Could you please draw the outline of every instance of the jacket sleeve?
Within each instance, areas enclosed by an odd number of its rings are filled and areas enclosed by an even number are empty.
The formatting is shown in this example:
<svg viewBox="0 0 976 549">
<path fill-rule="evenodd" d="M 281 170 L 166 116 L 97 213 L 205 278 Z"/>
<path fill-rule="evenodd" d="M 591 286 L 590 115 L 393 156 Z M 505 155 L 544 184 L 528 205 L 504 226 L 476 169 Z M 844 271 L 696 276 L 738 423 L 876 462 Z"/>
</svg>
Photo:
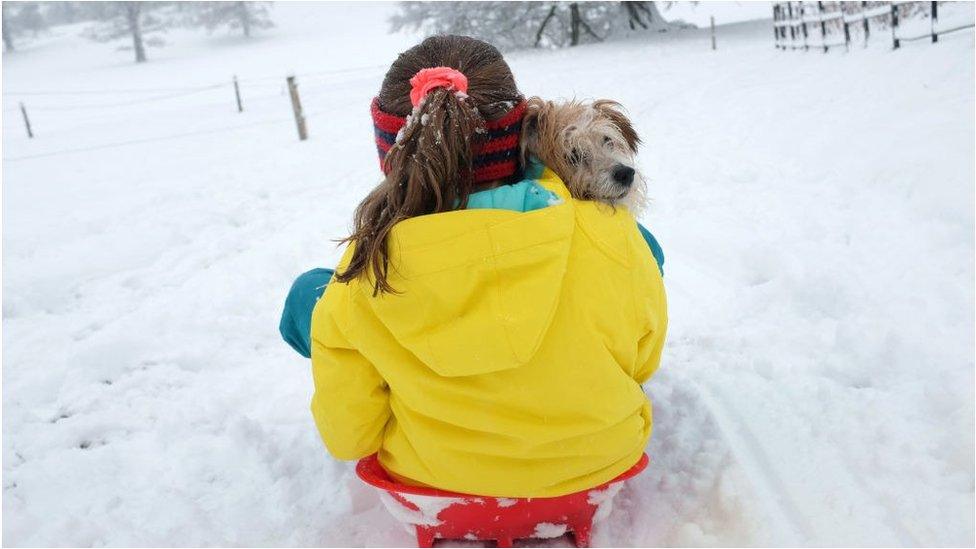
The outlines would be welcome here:
<svg viewBox="0 0 976 549">
<path fill-rule="evenodd" d="M 293 283 L 286 299 L 279 325 L 279 331 L 283 339 L 297 352 L 306 358 L 311 358 L 310 330 L 312 314 L 314 307 L 334 273 L 332 269 L 316 268 L 300 275 Z"/>
<path fill-rule="evenodd" d="M 663 266 L 665 261 L 663 250 L 659 243 L 652 233 L 645 227 L 642 224 L 638 223 L 638 229 L 643 239 L 650 249 L 654 257 L 661 275 L 664 276 Z"/>
<path fill-rule="evenodd" d="M 348 312 L 350 288 L 347 284 L 331 283 L 316 306 L 312 318 L 312 338 L 311 353 L 315 390 L 311 405 L 312 412 L 321 437 L 330 453 L 338 459 L 353 460 L 375 453 L 381 447 L 386 424 L 391 415 L 388 386 L 375 368 L 349 341 L 344 330 L 350 328 L 339 324 L 348 323 L 343 313 Z"/>
</svg>

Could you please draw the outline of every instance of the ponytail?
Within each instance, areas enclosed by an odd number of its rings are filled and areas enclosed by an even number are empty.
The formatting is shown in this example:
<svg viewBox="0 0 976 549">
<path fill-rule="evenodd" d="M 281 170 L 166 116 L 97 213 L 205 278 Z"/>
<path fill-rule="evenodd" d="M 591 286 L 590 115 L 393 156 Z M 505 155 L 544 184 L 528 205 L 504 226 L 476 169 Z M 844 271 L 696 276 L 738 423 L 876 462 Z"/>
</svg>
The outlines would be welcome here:
<svg viewBox="0 0 976 549">
<path fill-rule="evenodd" d="M 351 260 L 344 271 L 335 275 L 338 282 L 347 283 L 364 274 L 372 278 L 374 295 L 397 292 L 388 282 L 389 259 L 388 237 L 395 223 L 412 217 L 464 208 L 474 186 L 474 151 L 478 149 L 476 141 L 484 132 L 484 120 L 476 109 L 469 105 L 463 92 L 437 86 L 422 97 L 386 154 L 382 164 L 387 178 L 355 209 L 353 233 L 342 242 L 354 242 L 355 248 Z"/>
<path fill-rule="evenodd" d="M 355 211 L 352 234 L 343 241 L 354 247 L 349 263 L 336 276 L 337 282 L 348 283 L 363 276 L 373 288 L 373 295 L 397 292 L 389 283 L 390 255 L 388 240 L 393 227 L 399 222 L 413 217 L 465 208 L 470 194 L 481 186 L 518 175 L 518 145 L 524 102 L 510 69 L 499 51 L 488 43 L 468 37 L 451 35 L 430 36 L 400 55 L 392 64 L 371 107 L 377 150 L 385 178 L 359 205 Z"/>
</svg>

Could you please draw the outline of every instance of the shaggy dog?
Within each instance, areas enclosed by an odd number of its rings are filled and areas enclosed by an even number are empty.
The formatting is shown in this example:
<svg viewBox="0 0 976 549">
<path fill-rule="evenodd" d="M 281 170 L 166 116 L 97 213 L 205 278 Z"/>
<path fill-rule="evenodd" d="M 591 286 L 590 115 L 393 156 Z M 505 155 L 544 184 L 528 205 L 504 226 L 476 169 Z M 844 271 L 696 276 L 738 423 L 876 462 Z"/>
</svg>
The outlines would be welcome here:
<svg viewBox="0 0 976 549">
<path fill-rule="evenodd" d="M 535 156 L 562 178 L 574 198 L 602 202 L 612 206 L 624 205 L 637 217 L 645 204 L 645 183 L 635 166 L 635 159 L 640 139 L 619 103 L 609 100 L 585 102 L 575 100 L 558 103 L 533 97 L 528 99 L 523 125 L 520 148 L 524 166 L 529 156 Z"/>
</svg>

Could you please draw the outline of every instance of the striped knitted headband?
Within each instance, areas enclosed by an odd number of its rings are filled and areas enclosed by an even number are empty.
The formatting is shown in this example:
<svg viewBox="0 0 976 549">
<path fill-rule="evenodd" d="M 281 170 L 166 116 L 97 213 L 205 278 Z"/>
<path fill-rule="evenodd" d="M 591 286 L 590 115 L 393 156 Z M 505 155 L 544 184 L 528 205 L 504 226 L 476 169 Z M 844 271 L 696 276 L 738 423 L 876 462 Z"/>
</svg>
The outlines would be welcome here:
<svg viewBox="0 0 976 549">
<path fill-rule="evenodd" d="M 485 122 L 485 133 L 477 146 L 473 162 L 475 182 L 486 182 L 506 178 L 518 172 L 518 148 L 522 120 L 525 108 L 525 101 L 521 100 L 499 119 Z M 434 89 L 442 87 L 462 93 L 467 92 L 467 78 L 460 72 L 447 67 L 436 67 L 419 71 L 411 80 L 411 102 L 416 107 L 425 95 Z M 387 173 L 384 161 L 386 154 L 395 143 L 399 132 L 406 124 L 407 118 L 385 112 L 380 108 L 378 98 L 374 98 L 371 107 L 375 138 L 381 169 Z"/>
</svg>

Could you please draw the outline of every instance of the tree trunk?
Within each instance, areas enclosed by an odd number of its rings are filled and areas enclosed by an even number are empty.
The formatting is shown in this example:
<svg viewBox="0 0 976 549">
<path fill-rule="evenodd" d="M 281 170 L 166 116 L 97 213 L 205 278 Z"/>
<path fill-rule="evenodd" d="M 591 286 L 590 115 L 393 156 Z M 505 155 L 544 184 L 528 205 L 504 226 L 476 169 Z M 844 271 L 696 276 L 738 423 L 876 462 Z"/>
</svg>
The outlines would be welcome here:
<svg viewBox="0 0 976 549">
<path fill-rule="evenodd" d="M 648 29 L 654 24 L 664 22 L 657 6 L 657 2 L 651 1 L 625 1 L 623 3 L 627 11 L 629 25 L 632 30 L 639 26 L 643 29 Z"/>
<path fill-rule="evenodd" d="M 4 2 L 0 8 L 3 12 L 3 51 L 14 51 L 14 38 L 10 30 L 10 21 L 13 17 L 13 10 L 9 9 L 10 5 L 8 2 Z"/>
<path fill-rule="evenodd" d="M 570 26 L 571 36 L 570 46 L 575 46 L 579 44 L 579 39 L 581 19 L 579 11 L 579 5 L 574 1 L 570 6 L 571 22 Z"/>
<path fill-rule="evenodd" d="M 13 52 L 15 49 L 12 37 L 8 27 L 6 18 L 3 18 L 2 23 L 2 38 L 4 45 L 5 51 L 9 52 Z"/>
<path fill-rule="evenodd" d="M 580 26 L 591 36 L 599 42 L 603 42 L 603 38 L 596 34 L 586 21 L 586 20 L 580 17 Z"/>
<path fill-rule="evenodd" d="M 251 25 L 249 9 L 245 1 L 237 2 L 237 7 L 238 17 L 242 28 L 243 34 L 246 38 L 250 38 L 251 34 L 250 23 Z"/>
<path fill-rule="evenodd" d="M 128 26 L 133 39 L 133 45 L 135 52 L 135 59 L 138 64 L 146 61 L 145 49 L 142 37 L 142 32 L 140 19 L 141 7 L 139 2 L 126 2 L 125 7 Z"/>
<path fill-rule="evenodd" d="M 557 4 L 553 4 L 550 9 L 547 15 L 541 24 L 536 34 L 534 46 L 538 47 L 546 27 L 555 14 L 557 8 Z"/>
<path fill-rule="evenodd" d="M 656 23 L 661 23 L 665 20 L 661 15 L 656 1 L 649 1 L 647 2 L 641 2 L 637 8 L 647 13 L 647 21 L 650 26 Z"/>
<path fill-rule="evenodd" d="M 638 25 L 643 29 L 647 29 L 648 28 L 647 24 L 643 21 L 642 12 L 638 9 L 637 5 L 643 2 L 625 1 L 623 3 L 627 11 L 630 30 L 635 30 Z"/>
</svg>

